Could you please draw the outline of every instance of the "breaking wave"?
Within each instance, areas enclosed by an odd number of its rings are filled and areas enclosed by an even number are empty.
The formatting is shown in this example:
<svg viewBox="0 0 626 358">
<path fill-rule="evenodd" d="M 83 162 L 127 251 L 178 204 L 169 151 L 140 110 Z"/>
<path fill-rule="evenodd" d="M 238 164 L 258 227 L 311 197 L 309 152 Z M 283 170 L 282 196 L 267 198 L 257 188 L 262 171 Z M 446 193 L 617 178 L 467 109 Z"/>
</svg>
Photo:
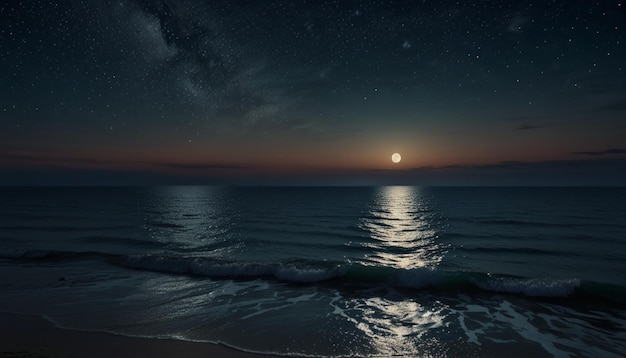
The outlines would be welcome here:
<svg viewBox="0 0 626 358">
<path fill-rule="evenodd" d="M 152 254 L 122 255 L 94 252 L 77 252 L 11 249 L 1 249 L 0 259 L 47 261 L 87 259 L 100 259 L 114 265 L 130 269 L 209 278 L 250 279 L 271 279 L 289 283 L 302 284 L 324 282 L 333 285 L 352 284 L 366 286 L 375 286 L 386 285 L 408 289 L 428 289 L 439 293 L 464 291 L 487 292 L 549 298 L 599 299 L 626 304 L 626 288 L 612 284 L 584 281 L 578 279 L 532 278 L 493 275 L 488 273 L 438 270 L 426 267 L 403 269 L 354 263 L 301 260 L 280 263 L 268 262 L 247 262 L 225 261 L 202 257 L 156 255 Z"/>
</svg>

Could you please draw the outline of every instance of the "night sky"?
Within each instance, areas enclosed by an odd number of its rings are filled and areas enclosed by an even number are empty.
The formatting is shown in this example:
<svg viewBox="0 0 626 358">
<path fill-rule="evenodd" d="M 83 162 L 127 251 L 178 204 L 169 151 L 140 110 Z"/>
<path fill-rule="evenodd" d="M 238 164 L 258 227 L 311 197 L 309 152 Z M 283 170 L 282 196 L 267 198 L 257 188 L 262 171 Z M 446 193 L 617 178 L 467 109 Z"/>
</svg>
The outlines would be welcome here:
<svg viewBox="0 0 626 358">
<path fill-rule="evenodd" d="M 626 1 L 602 1 L 238 1 L 180 0 L 26 1 L 2 0 L 0 7 L 0 185 L 147 184 L 353 184 L 480 185 L 626 185 Z M 400 164 L 390 161 L 394 151 L 403 155 Z"/>
</svg>

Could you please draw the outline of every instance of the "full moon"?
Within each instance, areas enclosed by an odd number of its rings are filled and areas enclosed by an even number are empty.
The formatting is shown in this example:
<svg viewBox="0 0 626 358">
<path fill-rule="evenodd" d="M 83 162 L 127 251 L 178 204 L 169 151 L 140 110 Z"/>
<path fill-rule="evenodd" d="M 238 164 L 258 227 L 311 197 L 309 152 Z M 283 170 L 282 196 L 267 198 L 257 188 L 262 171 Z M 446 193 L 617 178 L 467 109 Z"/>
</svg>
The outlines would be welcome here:
<svg viewBox="0 0 626 358">
<path fill-rule="evenodd" d="M 401 160 L 401 155 L 398 153 L 394 153 L 391 158 L 394 163 L 399 163 Z"/>
</svg>

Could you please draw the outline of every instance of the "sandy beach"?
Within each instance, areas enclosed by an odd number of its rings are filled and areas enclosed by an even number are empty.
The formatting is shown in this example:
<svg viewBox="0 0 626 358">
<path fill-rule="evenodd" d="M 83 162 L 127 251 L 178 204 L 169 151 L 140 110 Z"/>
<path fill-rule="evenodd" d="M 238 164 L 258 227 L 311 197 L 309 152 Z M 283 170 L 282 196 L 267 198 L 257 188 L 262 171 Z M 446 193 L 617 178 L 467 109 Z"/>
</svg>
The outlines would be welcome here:
<svg viewBox="0 0 626 358">
<path fill-rule="evenodd" d="M 103 357 L 136 357 L 145 356 L 158 358 L 175 357 L 186 357 L 190 358 L 201 357 L 254 358 L 271 357 L 266 355 L 243 352 L 216 344 L 191 342 L 168 339 L 154 339 L 135 337 L 130 337 L 98 332 L 77 331 L 58 328 L 43 318 L 6 313 L 2 312 L 0 316 L 0 357 L 7 358 L 36 358 Z"/>
</svg>

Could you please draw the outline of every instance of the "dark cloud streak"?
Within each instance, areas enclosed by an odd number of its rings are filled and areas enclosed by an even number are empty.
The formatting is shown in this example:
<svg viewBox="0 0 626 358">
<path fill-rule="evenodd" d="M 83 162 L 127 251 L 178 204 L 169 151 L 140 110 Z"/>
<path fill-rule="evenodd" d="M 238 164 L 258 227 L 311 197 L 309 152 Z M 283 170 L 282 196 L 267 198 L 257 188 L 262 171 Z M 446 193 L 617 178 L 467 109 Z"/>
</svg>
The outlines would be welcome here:
<svg viewBox="0 0 626 358">
<path fill-rule="evenodd" d="M 598 112 L 626 112 L 626 98 L 620 100 L 618 100 L 604 105 L 596 108 L 595 111 Z"/>
<path fill-rule="evenodd" d="M 155 163 L 154 166 L 160 168 L 188 170 L 248 170 L 259 169 L 263 168 L 257 165 L 249 164 L 248 165 L 232 163 L 187 163 L 189 164 L 181 163 Z"/>
<path fill-rule="evenodd" d="M 531 130 L 538 129 L 546 127 L 546 125 L 537 125 L 523 124 L 517 127 L 516 128 L 516 129 L 522 131 L 527 130 Z"/>
<path fill-rule="evenodd" d="M 595 156 L 611 155 L 616 154 L 626 154 L 626 149 L 616 148 L 611 148 L 613 149 L 609 149 L 602 151 L 582 151 L 572 152 L 572 154 L 580 155 Z"/>
</svg>

